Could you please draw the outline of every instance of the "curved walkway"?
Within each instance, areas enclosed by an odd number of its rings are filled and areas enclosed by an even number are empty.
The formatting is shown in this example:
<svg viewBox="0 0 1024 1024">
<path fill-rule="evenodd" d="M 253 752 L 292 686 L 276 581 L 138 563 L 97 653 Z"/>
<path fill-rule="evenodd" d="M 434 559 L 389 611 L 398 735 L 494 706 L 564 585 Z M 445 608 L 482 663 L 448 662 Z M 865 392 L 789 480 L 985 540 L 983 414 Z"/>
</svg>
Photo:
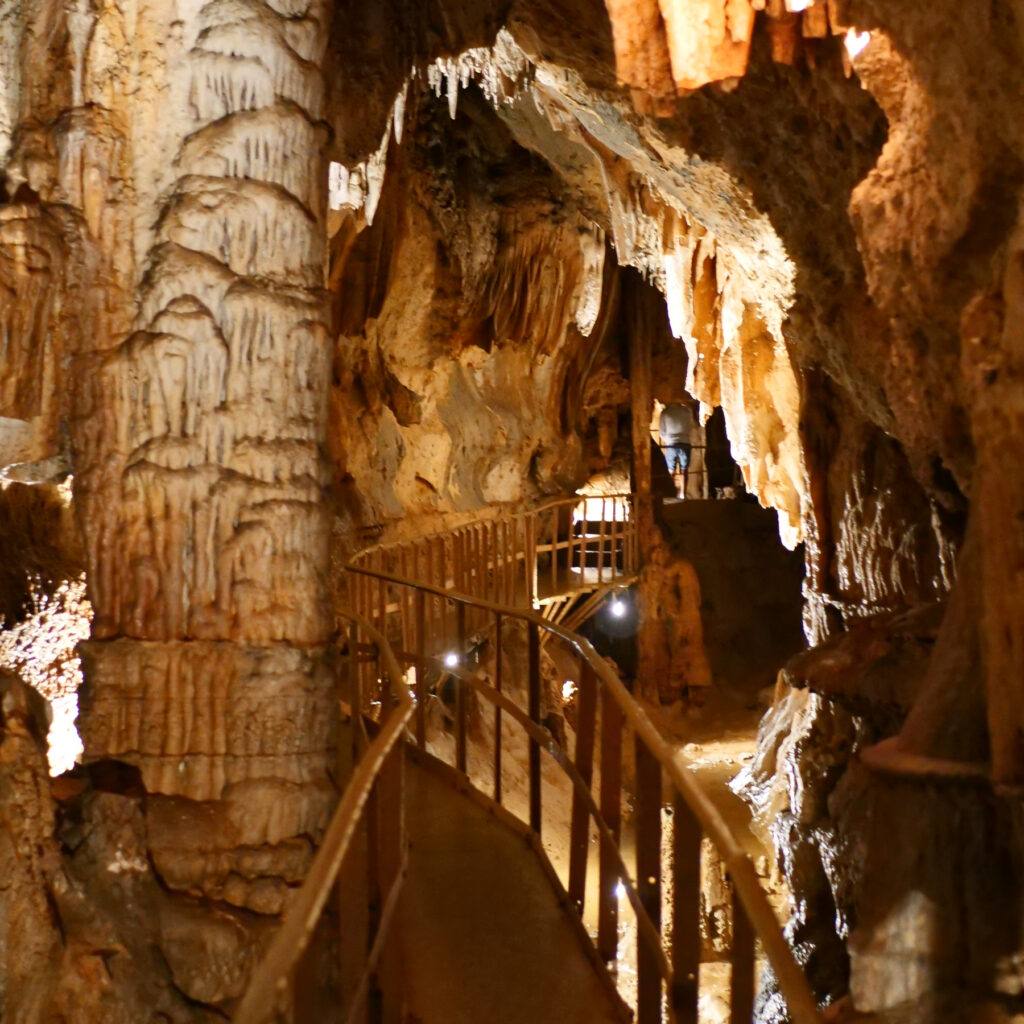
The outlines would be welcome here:
<svg viewBox="0 0 1024 1024">
<path fill-rule="evenodd" d="M 410 1019 L 425 1024 L 620 1024 L 629 1017 L 602 981 L 538 858 L 528 854 L 524 836 L 410 756 L 407 760 L 407 825 L 410 842 L 408 874 L 400 903 L 395 938 Z"/>
</svg>

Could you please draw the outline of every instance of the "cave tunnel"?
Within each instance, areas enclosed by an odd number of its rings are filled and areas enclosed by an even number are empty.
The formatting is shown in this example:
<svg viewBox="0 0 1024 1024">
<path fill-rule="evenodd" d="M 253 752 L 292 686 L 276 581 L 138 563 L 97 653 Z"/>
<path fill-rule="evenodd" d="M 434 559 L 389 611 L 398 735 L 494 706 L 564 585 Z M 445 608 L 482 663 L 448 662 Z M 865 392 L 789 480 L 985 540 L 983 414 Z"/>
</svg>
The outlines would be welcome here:
<svg viewBox="0 0 1024 1024">
<path fill-rule="evenodd" d="M 0 1022 L 16 1024 L 575 1022 L 1010 1022 L 1024 1017 L 1021 784 L 1024 780 L 1024 409 L 1021 364 L 1024 2 L 1014 0 L 476 0 L 216 0 L 194 5 L 0 0 Z"/>
</svg>

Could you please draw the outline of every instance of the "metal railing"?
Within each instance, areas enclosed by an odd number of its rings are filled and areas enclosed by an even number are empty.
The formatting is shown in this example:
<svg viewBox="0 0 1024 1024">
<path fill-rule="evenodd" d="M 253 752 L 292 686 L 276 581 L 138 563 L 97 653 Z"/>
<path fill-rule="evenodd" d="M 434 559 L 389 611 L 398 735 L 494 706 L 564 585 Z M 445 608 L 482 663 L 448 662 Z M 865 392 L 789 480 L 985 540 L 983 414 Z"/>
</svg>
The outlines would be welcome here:
<svg viewBox="0 0 1024 1024">
<path fill-rule="evenodd" d="M 356 592 L 378 595 L 365 606 L 379 633 L 395 639 L 398 660 L 415 674 L 415 742 L 422 752 L 427 746 L 427 704 L 441 707 L 449 717 L 454 741 L 451 766 L 468 780 L 470 703 L 479 698 L 491 704 L 494 724 L 488 791 L 477 794 L 508 810 L 502 790 L 504 717 L 519 725 L 527 737 L 528 798 L 522 818 L 536 839 L 533 848 L 542 853 L 542 751 L 552 758 L 573 786 L 565 897 L 581 918 L 587 910 L 588 855 L 593 832 L 598 842 L 597 926 L 592 951 L 608 965 L 617 961 L 619 898 L 622 892 L 635 916 L 637 931 L 635 1020 L 640 1024 L 696 1022 L 701 944 L 699 924 L 701 839 L 709 837 L 729 874 L 733 895 L 731 1022 L 751 1021 L 755 989 L 755 936 L 760 940 L 795 1024 L 821 1024 L 812 992 L 787 943 L 750 860 L 724 819 L 606 661 L 600 658 L 586 640 L 546 620 L 540 613 L 418 582 L 376 568 L 352 564 L 348 569 L 361 583 Z M 571 757 L 545 714 L 541 666 L 542 636 L 546 634 L 577 666 L 575 750 Z M 623 739 L 627 729 L 634 735 L 635 797 L 633 871 L 623 840 Z M 503 628 L 514 621 L 526 631 L 525 693 L 512 677 Z M 360 684 L 365 708 L 387 714 L 392 695 L 366 670 Z M 672 805 L 671 870 L 663 872 L 663 808 Z M 671 885 L 670 920 L 662 920 L 662 885 Z M 456 579 L 474 580 L 472 569 L 465 563 L 451 570 Z M 487 678 L 477 666 L 484 655 L 493 667 Z M 434 631 L 433 624 L 453 622 L 454 628 Z"/>
<path fill-rule="evenodd" d="M 261 1024 L 279 1018 L 289 1019 L 290 988 L 295 970 L 308 946 L 360 829 L 365 830 L 364 914 L 365 936 L 347 945 L 364 953 L 362 964 L 351 964 L 348 1007 L 338 1019 L 355 1022 L 380 997 L 377 969 L 405 875 L 407 841 L 404 826 L 403 735 L 416 707 L 394 653 L 383 634 L 359 615 L 347 614 L 352 623 L 348 638 L 348 669 L 342 680 L 352 728 L 352 769 L 342 796 L 306 878 L 286 912 L 282 924 L 267 951 L 254 970 L 251 981 L 232 1018 L 234 1024 Z M 361 655 L 372 663 L 373 676 L 386 689 L 387 699 L 376 706 L 376 734 L 370 740 L 360 709 L 364 702 L 358 688 L 357 658 Z M 361 893 L 338 893 L 350 902 Z"/>
<path fill-rule="evenodd" d="M 356 555 L 351 566 L 393 575 L 515 607 L 535 607 L 555 597 L 619 581 L 635 576 L 640 562 L 632 494 L 609 494 L 558 499 L 528 511 L 504 517 L 479 520 L 437 534 L 373 546 Z M 359 608 L 369 607 L 365 591 L 352 602 Z"/>
</svg>

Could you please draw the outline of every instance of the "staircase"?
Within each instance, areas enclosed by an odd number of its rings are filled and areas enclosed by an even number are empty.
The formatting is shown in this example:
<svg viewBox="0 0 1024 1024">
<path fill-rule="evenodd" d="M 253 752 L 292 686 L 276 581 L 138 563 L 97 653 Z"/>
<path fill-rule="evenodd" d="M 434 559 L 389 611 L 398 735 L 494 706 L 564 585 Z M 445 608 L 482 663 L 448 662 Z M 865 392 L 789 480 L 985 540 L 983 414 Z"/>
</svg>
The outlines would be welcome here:
<svg viewBox="0 0 1024 1024">
<path fill-rule="evenodd" d="M 546 1023 L 627 1020 L 631 1011 L 639 1024 L 696 1024 L 701 943 L 699 929 L 700 841 L 709 836 L 729 874 L 734 899 L 730 1021 L 751 1021 L 755 990 L 755 941 L 759 940 L 796 1024 L 822 1019 L 745 852 L 677 754 L 665 742 L 612 668 L 583 639 L 544 615 L 544 606 L 568 580 L 583 597 L 623 583 L 636 571 L 636 535 L 626 516 L 599 524 L 575 502 L 550 505 L 544 519 L 523 516 L 517 525 L 492 520 L 414 543 L 374 549 L 348 567 L 355 610 L 343 650 L 342 707 L 351 724 L 351 749 L 343 752 L 348 784 L 310 872 L 233 1018 L 236 1022 L 297 1021 Z M 338 1005 L 303 1016 L 298 968 L 332 892 L 350 941 L 343 947 Z M 574 744 L 550 720 L 541 670 L 543 644 L 576 685 Z M 628 1008 L 619 999 L 612 976 L 621 971 L 620 919 L 630 922 L 636 934 Z M 571 813 L 561 820 L 548 805 L 556 776 L 571 793 Z M 569 852 L 561 873 L 554 868 L 545 850 L 554 846 Z M 428 713 L 451 741 L 428 744 Z M 508 791 L 510 763 L 523 781 L 522 793 Z M 624 763 L 633 767 L 635 793 L 623 791 Z M 628 800 L 634 801 L 629 830 L 623 827 Z M 538 584 L 545 573 L 553 584 L 545 593 Z M 597 569 L 595 580 L 571 569 Z"/>
</svg>

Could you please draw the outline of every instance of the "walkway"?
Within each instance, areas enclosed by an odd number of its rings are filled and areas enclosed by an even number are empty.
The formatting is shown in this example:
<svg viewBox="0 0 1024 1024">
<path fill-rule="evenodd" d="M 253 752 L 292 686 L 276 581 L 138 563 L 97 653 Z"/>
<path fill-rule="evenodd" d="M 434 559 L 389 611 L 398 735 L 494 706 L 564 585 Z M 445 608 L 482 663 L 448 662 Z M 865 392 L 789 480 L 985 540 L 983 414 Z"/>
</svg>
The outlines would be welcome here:
<svg viewBox="0 0 1024 1024">
<path fill-rule="evenodd" d="M 413 1019 L 426 1024 L 477 1024 L 495 1020 L 507 1024 L 619 1024 L 626 1019 L 598 974 L 538 858 L 526 855 L 524 836 L 409 756 L 407 760 L 407 823 L 410 840 L 409 871 L 400 904 L 396 932 L 402 964 L 404 995 Z"/>
<path fill-rule="evenodd" d="M 639 564 L 637 529 L 633 495 L 617 494 L 558 499 L 530 511 L 472 522 L 442 533 L 379 545 L 360 552 L 350 563 L 355 568 L 389 574 L 515 608 L 542 609 L 547 619 L 559 623 L 572 614 L 574 628 L 597 607 L 604 593 L 635 581 Z M 353 594 L 352 606 L 372 618 L 384 599 L 390 612 L 398 609 L 390 597 L 365 584 Z M 440 633 L 449 631 L 437 624 Z"/>
<path fill-rule="evenodd" d="M 627 1019 L 601 962 L 635 963 L 635 990 L 626 993 L 638 1024 L 696 1024 L 700 993 L 700 855 L 703 835 L 709 839 L 730 879 L 722 898 L 732 906 L 728 1011 L 734 1024 L 750 1022 L 754 1010 L 755 934 L 761 940 L 795 1024 L 821 1024 L 813 994 L 784 937 L 749 856 L 717 809 L 614 670 L 586 641 L 538 608 L 539 580 L 545 567 L 555 582 L 562 567 L 626 574 L 636 568 L 637 534 L 633 517 L 603 515 L 593 547 L 589 528 L 574 529 L 579 498 L 510 521 L 470 524 L 450 534 L 372 552 L 368 565 L 349 565 L 354 610 L 342 644 L 341 707 L 361 725 L 358 758 L 313 864 L 235 1014 L 236 1024 L 265 1024 L 278 999 L 305 991 L 295 971 L 351 851 L 337 894 L 346 903 L 364 891 L 365 915 L 341 913 L 355 958 L 342 956 L 341 1019 L 428 1024 L 493 1021 L 507 1024 L 610 1024 Z M 544 651 L 562 679 L 573 680 L 574 744 L 550 711 L 549 682 L 542 673 Z M 569 815 L 543 817 L 553 798 L 544 794 L 542 760 L 572 787 Z M 505 805 L 503 759 L 519 767 L 527 798 L 522 821 Z M 565 889 L 541 851 L 543 843 L 560 842 L 570 852 Z M 485 736 L 483 774 L 469 772 L 469 740 Z M 520 589 L 530 594 L 532 607 L 514 607 L 473 593 L 515 596 Z M 579 911 L 593 915 L 586 893 L 596 895 L 597 934 L 585 931 Z M 428 710 L 440 737 L 439 762 L 427 749 Z M 631 951 L 623 947 L 619 924 L 636 922 Z"/>
</svg>

